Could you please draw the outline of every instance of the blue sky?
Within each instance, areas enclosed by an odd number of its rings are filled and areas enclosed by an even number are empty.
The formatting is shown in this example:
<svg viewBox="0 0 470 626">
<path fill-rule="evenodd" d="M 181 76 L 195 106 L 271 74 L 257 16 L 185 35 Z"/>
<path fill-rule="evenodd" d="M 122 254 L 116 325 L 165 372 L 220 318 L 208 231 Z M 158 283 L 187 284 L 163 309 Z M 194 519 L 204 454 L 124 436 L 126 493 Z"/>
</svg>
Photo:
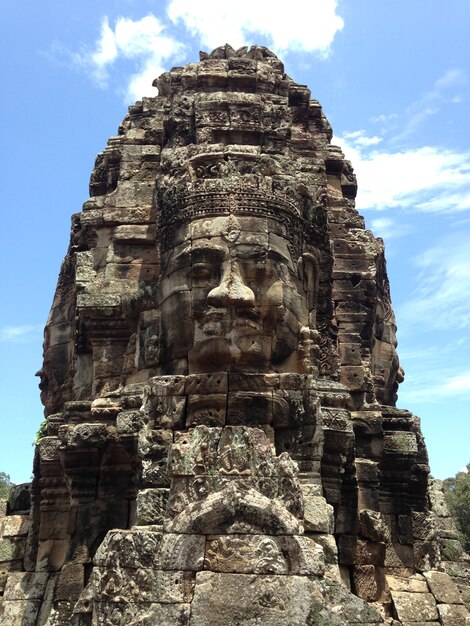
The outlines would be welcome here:
<svg viewBox="0 0 470 626">
<path fill-rule="evenodd" d="M 308 85 L 334 127 L 335 139 L 352 161 L 359 180 L 358 208 L 375 234 L 385 239 L 392 298 L 398 322 L 399 355 L 407 376 L 400 389 L 398 405 L 421 416 L 433 474 L 441 478 L 452 475 L 470 461 L 470 137 L 470 37 L 470 3 L 463 0 L 395 0 L 391 2 L 365 0 L 291 0 L 288 4 L 270 0 L 241 0 L 224 3 L 219 0 L 50 0 L 34 1 L 2 0 L 0 6 L 1 86 L 1 159 L 2 191 L 0 342 L 0 380 L 2 404 L 0 470 L 9 473 L 16 482 L 30 479 L 34 436 L 43 418 L 35 374 L 42 364 L 42 330 L 48 315 L 61 262 L 67 248 L 71 214 L 78 212 L 88 196 L 88 181 L 96 154 L 104 148 L 108 137 L 114 134 L 129 105 L 143 95 L 157 94 L 151 80 L 172 66 L 197 61 L 199 49 L 208 50 L 227 42 L 234 46 L 257 43 L 277 51 L 294 80 Z"/>
</svg>

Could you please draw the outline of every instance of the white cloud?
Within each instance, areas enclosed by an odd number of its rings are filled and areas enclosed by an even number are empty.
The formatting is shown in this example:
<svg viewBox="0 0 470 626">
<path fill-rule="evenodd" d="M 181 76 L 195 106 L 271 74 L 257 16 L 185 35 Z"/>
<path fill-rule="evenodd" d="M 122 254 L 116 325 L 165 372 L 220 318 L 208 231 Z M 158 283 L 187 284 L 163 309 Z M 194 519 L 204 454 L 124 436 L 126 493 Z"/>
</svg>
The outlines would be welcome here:
<svg viewBox="0 0 470 626">
<path fill-rule="evenodd" d="M 344 133 L 343 138 L 347 141 L 352 141 L 356 146 L 361 147 L 366 147 L 378 144 L 382 141 L 382 138 L 377 136 L 368 137 L 363 129 L 355 131 Z"/>
<path fill-rule="evenodd" d="M 392 113 L 388 114 L 380 114 L 376 116 L 370 117 L 370 121 L 374 123 L 383 123 L 391 121 L 392 119 L 396 119 L 399 115 L 396 113 Z"/>
<path fill-rule="evenodd" d="M 398 149 L 397 144 L 413 133 L 426 118 L 437 113 L 443 104 L 461 101 L 455 90 L 467 81 L 466 73 L 455 68 L 448 71 L 435 81 L 431 89 L 407 108 L 403 115 L 402 129 L 399 134 L 391 135 L 396 129 L 397 121 L 392 128 L 389 122 L 398 117 L 396 113 L 372 117 L 371 122 L 383 124 L 379 134 L 368 135 L 363 129 L 344 133 L 335 140 L 342 148 L 347 158 L 352 161 L 358 180 L 357 206 L 359 210 L 382 210 L 399 208 L 430 213 L 454 213 L 468 211 L 470 207 L 470 151 L 456 150 L 433 145 L 415 146 Z"/>
<path fill-rule="evenodd" d="M 33 332 L 38 330 L 40 327 L 36 325 L 24 325 L 20 326 L 7 326 L 0 329 L 0 342 L 15 342 L 23 340 L 26 336 Z"/>
<path fill-rule="evenodd" d="M 441 401 L 446 398 L 465 397 L 470 397 L 470 372 L 450 376 L 442 382 L 429 386 L 430 381 L 435 379 L 435 373 L 428 370 L 426 379 L 416 381 L 404 391 L 400 395 L 400 399 L 406 402 L 415 401 L 431 403 Z"/>
<path fill-rule="evenodd" d="M 449 92 L 462 85 L 466 80 L 466 76 L 464 72 L 457 68 L 453 68 L 444 73 L 441 77 L 436 80 L 433 86 L 430 90 L 407 107 L 405 112 L 406 124 L 401 132 L 393 138 L 393 143 L 399 143 L 417 131 L 423 122 L 428 118 L 437 114 L 440 110 L 443 103 L 451 103 L 458 104 L 461 100 L 461 95 Z"/>
<path fill-rule="evenodd" d="M 117 58 L 118 50 L 115 34 L 110 27 L 107 16 L 103 21 L 101 29 L 101 37 L 97 44 L 95 52 L 91 54 L 91 60 L 96 67 L 100 69 L 104 68 L 108 64 L 112 62 Z"/>
<path fill-rule="evenodd" d="M 470 372 L 458 375 L 451 378 L 442 385 L 443 389 L 451 393 L 457 392 L 470 392 Z"/>
<path fill-rule="evenodd" d="M 399 319 L 399 353 L 401 363 L 405 370 L 405 381 L 400 387 L 399 394 L 400 406 L 417 403 L 437 403 L 452 397 L 462 399 L 470 396 L 470 360 L 465 356 L 469 353 L 470 341 L 466 334 L 457 328 L 456 336 L 451 336 L 451 330 L 447 334 L 445 343 L 438 343 L 438 336 L 433 328 L 420 348 L 416 348 L 416 344 L 419 338 L 416 332 L 417 325 L 422 333 L 424 323 L 416 319 L 413 333 L 403 335 L 402 331 L 404 326 Z"/>
<path fill-rule="evenodd" d="M 410 225 L 401 221 L 396 221 L 387 217 L 379 217 L 371 220 L 370 227 L 374 234 L 374 235 L 382 238 L 388 240 L 402 236 L 410 233 L 412 229 Z"/>
<path fill-rule="evenodd" d="M 135 71 L 127 79 L 127 84 L 124 89 L 127 100 L 136 100 L 145 95 L 156 95 L 156 90 L 152 86 L 152 81 L 164 71 L 164 63 L 181 53 L 183 46 L 178 40 L 166 33 L 164 24 L 154 15 L 150 14 L 138 20 L 134 20 L 119 16 L 112 28 L 107 17 L 103 19 L 100 37 L 96 43 L 94 50 L 77 55 L 76 59 L 79 64 L 89 68 L 95 81 L 99 86 L 107 87 L 109 82 L 109 70 L 119 60 L 130 60 L 137 64 Z"/>
<path fill-rule="evenodd" d="M 171 0 L 168 7 L 168 15 L 174 23 L 182 22 L 192 35 L 200 38 L 201 44 L 213 48 L 227 43 L 234 47 L 239 47 L 250 42 L 254 35 L 261 35 L 267 38 L 269 46 L 276 52 L 297 51 L 314 52 L 326 56 L 337 32 L 343 29 L 344 20 L 336 14 L 337 0 L 291 0 L 288 6 L 272 0 L 239 0 L 235 2 L 222 3 L 218 0 Z"/>
<path fill-rule="evenodd" d="M 347 158 L 352 161 L 358 180 L 359 189 L 356 204 L 360 211 L 367 209 L 383 210 L 397 207 L 428 212 L 455 212 L 464 211 L 470 208 L 470 153 L 430 146 L 397 151 L 368 149 L 377 143 L 377 137 L 366 138 L 364 131 L 356 131 L 335 138 L 334 142 L 341 146 Z"/>
<path fill-rule="evenodd" d="M 184 47 L 176 33 L 177 24 L 182 24 L 189 34 L 197 40 L 197 45 L 206 46 L 211 49 L 228 43 L 234 47 L 241 47 L 254 37 L 264 37 L 271 48 L 278 53 L 289 51 L 302 51 L 327 56 L 336 33 L 344 27 L 344 21 L 336 12 L 338 0 L 311 0 L 307 4 L 301 0 L 292 0 L 288 10 L 282 5 L 271 0 L 240 0 L 236 3 L 221 3 L 217 0 L 169 0 L 165 17 L 157 17 L 151 13 L 137 21 L 120 15 L 112 25 L 108 17 L 103 18 L 99 37 L 92 49 L 72 52 L 55 43 L 52 56 L 64 57 L 76 66 L 89 72 L 97 85 L 104 88 L 109 87 L 111 71 L 120 62 L 132 63 L 135 69 L 127 75 L 126 84 L 122 86 L 122 70 L 120 70 L 119 87 L 125 94 L 126 100 L 134 100 L 146 95 L 156 95 L 156 90 L 152 86 L 153 79 L 164 72 L 168 63 L 180 60 Z M 297 18 L 302 13 L 302 20 Z"/>
<path fill-rule="evenodd" d="M 468 244 L 470 237 L 468 232 L 463 231 L 458 234 L 444 239 L 438 244 L 422 253 L 413 260 L 418 271 L 416 277 L 417 287 L 408 300 L 399 309 L 398 316 L 402 329 L 419 326 L 425 329 L 440 331 L 447 328 L 454 332 L 470 327 L 470 259 L 468 253 Z"/>
</svg>

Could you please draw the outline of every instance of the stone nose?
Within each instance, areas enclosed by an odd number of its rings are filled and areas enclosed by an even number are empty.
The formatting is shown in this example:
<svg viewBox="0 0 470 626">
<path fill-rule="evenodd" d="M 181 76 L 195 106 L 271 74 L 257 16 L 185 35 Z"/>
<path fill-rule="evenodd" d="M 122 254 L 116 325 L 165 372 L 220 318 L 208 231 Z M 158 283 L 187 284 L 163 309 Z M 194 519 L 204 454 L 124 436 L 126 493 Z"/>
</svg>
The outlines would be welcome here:
<svg viewBox="0 0 470 626">
<path fill-rule="evenodd" d="M 223 267 L 222 276 L 219 285 L 213 288 L 208 295 L 208 302 L 211 306 L 219 307 L 236 306 L 234 307 L 254 306 L 255 300 L 253 291 L 244 283 L 237 263 L 228 261 Z"/>
</svg>

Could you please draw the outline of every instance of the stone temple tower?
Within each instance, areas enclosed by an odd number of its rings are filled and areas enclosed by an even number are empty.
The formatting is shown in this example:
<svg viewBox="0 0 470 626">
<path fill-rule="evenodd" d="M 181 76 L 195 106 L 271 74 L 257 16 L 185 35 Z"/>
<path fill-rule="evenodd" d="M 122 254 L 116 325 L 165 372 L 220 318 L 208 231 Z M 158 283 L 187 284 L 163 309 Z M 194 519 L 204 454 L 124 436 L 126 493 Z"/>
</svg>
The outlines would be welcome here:
<svg viewBox="0 0 470 626">
<path fill-rule="evenodd" d="M 401 378 L 382 241 L 367 231 L 354 205 L 356 182 L 351 165 L 331 142 L 331 127 L 310 91 L 287 76 L 279 59 L 264 47 L 235 50 L 228 45 L 201 55 L 201 62 L 174 68 L 155 81 L 160 94 L 131 106 L 117 133 L 97 157 L 90 184 L 90 198 L 72 219 L 71 239 L 45 332 L 41 388 L 48 426 L 36 449 L 30 511 L 10 500 L 0 546 L 1 626 L 174 626 L 239 625 L 298 626 L 468 624 L 469 568 L 439 489 L 429 477 L 428 460 L 418 417 L 394 405 Z"/>
</svg>

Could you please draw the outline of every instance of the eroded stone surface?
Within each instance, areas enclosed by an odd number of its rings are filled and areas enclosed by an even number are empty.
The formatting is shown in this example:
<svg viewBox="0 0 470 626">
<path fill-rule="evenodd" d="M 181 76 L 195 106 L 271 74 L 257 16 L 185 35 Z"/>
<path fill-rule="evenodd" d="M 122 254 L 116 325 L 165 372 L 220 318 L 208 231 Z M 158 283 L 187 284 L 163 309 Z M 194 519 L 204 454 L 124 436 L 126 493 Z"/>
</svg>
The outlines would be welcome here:
<svg viewBox="0 0 470 626">
<path fill-rule="evenodd" d="M 468 626 L 470 623 L 469 613 L 462 605 L 448 604 L 439 604 L 438 609 L 440 620 L 443 626 Z"/>
<path fill-rule="evenodd" d="M 274 626 L 279 626 L 291 623 L 299 626 L 306 625 L 337 625 L 354 622 L 350 621 L 353 612 L 352 607 L 336 605 L 333 611 L 326 607 L 328 601 L 324 596 L 324 591 L 316 581 L 304 577 L 260 576 L 237 574 L 218 574 L 207 572 L 200 572 L 196 578 L 196 584 L 190 624 L 196 625 L 209 623 L 215 626 L 236 623 L 253 625 L 261 623 Z M 380 619 L 370 608 L 361 613 L 360 601 L 356 598 L 358 611 L 354 617 L 363 624 L 371 623 L 380 623 Z"/>
<path fill-rule="evenodd" d="M 399 620 L 406 622 L 427 621 L 437 620 L 438 615 L 435 598 L 429 593 L 410 593 L 399 591 L 392 591 L 391 594 L 396 612 Z"/>
<path fill-rule="evenodd" d="M 175 68 L 157 79 L 159 94 L 132 105 L 117 132 L 96 160 L 90 183 L 90 198 L 73 218 L 71 239 L 45 331 L 43 367 L 38 375 L 48 423 L 36 451 L 33 484 L 13 488 L 1 525 L 0 576 L 2 624 L 96 626 L 243 624 L 323 625 L 413 623 L 452 623 L 466 618 L 459 589 L 469 589 L 470 573 L 437 481 L 428 480 L 427 455 L 418 418 L 395 404 L 402 373 L 396 351 L 396 325 L 391 303 L 382 241 L 374 238 L 355 208 L 356 176 L 340 149 L 331 145 L 332 131 L 317 100 L 285 74 L 282 62 L 263 46 L 237 50 L 225 46 L 201 55 L 201 62 Z"/>
<path fill-rule="evenodd" d="M 435 596 L 437 603 L 452 604 L 463 604 L 463 601 L 456 584 L 449 575 L 443 572 L 433 571 L 423 573 L 431 592 Z"/>
</svg>

